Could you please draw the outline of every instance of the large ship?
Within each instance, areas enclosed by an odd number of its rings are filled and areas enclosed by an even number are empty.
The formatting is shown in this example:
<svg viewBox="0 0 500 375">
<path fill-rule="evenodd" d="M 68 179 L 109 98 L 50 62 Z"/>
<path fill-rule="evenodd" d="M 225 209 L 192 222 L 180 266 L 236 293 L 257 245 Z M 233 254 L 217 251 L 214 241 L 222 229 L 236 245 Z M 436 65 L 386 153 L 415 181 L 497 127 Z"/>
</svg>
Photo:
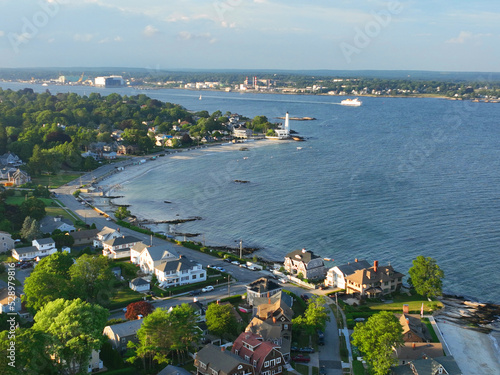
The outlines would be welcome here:
<svg viewBox="0 0 500 375">
<path fill-rule="evenodd" d="M 362 102 L 356 98 L 354 99 L 348 99 L 342 100 L 340 104 L 346 106 L 361 106 Z"/>
</svg>

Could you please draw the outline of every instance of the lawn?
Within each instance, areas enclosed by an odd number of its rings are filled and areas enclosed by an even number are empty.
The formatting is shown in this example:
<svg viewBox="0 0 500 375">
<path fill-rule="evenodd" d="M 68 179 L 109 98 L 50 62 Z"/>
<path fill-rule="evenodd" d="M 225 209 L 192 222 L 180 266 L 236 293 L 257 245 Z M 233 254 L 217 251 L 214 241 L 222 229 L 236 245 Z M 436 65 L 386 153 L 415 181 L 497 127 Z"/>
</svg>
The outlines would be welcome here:
<svg viewBox="0 0 500 375">
<path fill-rule="evenodd" d="M 57 188 L 63 185 L 80 177 L 82 175 L 80 174 L 71 173 L 65 174 L 51 175 L 46 175 L 32 176 L 32 182 L 37 185 L 47 186 L 50 188 Z"/>
<path fill-rule="evenodd" d="M 11 205 L 20 205 L 26 200 L 26 196 L 11 196 L 6 199 L 5 203 Z M 47 207 L 54 206 L 57 204 L 51 199 L 49 198 L 37 198 L 43 201 Z"/>
<path fill-rule="evenodd" d="M 365 375 L 365 370 L 362 362 L 354 359 L 352 364 L 353 366 L 353 371 L 354 375 Z"/>
<path fill-rule="evenodd" d="M 431 342 L 435 343 L 439 343 L 440 342 L 435 332 L 433 327 L 428 318 L 424 318 L 420 320 L 426 325 L 427 329 L 430 334 L 432 338 Z"/>
<path fill-rule="evenodd" d="M 404 304 L 409 304 L 409 313 L 420 313 L 422 302 L 424 305 L 424 313 L 431 313 L 434 311 L 443 307 L 442 303 L 438 301 L 429 301 L 425 298 L 419 295 L 396 294 L 393 298 L 391 303 L 375 302 L 367 302 L 365 306 L 367 306 L 372 310 L 380 311 L 383 310 L 388 310 L 396 312 L 402 312 Z"/>
<path fill-rule="evenodd" d="M 50 206 L 52 207 L 46 207 L 46 213 L 48 216 L 52 216 L 56 217 L 57 216 L 61 216 L 66 219 L 70 220 L 74 223 L 75 222 L 75 218 L 69 213 L 67 211 L 60 207 L 54 207 Z"/>
<path fill-rule="evenodd" d="M 119 308 L 124 307 L 133 302 L 137 302 L 143 300 L 144 294 L 134 291 L 127 286 L 123 286 L 125 287 L 120 288 L 112 299 L 109 308 L 111 310 Z"/>
<path fill-rule="evenodd" d="M 308 375 L 309 373 L 309 366 L 300 363 L 296 363 L 292 362 L 294 367 L 296 371 L 303 375 Z"/>
</svg>

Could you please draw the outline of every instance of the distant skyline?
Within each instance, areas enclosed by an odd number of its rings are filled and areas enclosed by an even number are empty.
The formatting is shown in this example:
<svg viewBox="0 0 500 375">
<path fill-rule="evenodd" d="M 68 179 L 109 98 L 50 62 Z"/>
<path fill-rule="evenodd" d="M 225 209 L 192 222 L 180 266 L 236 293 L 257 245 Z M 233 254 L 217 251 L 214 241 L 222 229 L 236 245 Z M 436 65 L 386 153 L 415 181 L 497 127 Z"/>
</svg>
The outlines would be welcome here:
<svg viewBox="0 0 500 375">
<path fill-rule="evenodd" d="M 251 69 L 296 70 L 317 69 L 340 70 L 410 70 L 499 72 L 500 50 L 500 3 L 492 1 L 440 1 L 318 0 L 308 3 L 296 0 L 150 0 L 141 2 L 128 0 L 0 0 L 3 17 L 0 23 L 0 68 L 29 67 L 133 67 L 153 70 L 184 69 Z"/>
</svg>

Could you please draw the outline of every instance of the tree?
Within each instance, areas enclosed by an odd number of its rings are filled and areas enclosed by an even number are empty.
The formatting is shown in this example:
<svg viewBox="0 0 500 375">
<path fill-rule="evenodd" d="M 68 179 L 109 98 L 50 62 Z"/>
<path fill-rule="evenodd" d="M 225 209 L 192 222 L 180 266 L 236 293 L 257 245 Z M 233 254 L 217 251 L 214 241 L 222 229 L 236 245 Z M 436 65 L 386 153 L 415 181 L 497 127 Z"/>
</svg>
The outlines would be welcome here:
<svg viewBox="0 0 500 375">
<path fill-rule="evenodd" d="M 231 305 L 221 305 L 217 303 L 213 303 L 208 306 L 206 313 L 206 320 L 207 326 L 210 332 L 220 337 L 224 336 L 226 334 L 235 335 L 238 327 L 236 318 L 233 313 Z"/>
<path fill-rule="evenodd" d="M 78 373 L 77 367 L 86 368 L 92 350 L 98 350 L 103 342 L 103 337 L 102 332 L 106 324 L 109 313 L 106 309 L 100 306 L 88 303 L 80 299 L 72 300 L 57 299 L 44 306 L 34 317 L 35 323 L 32 328 L 37 331 L 46 333 L 50 335 L 50 343 L 47 347 L 49 354 L 55 356 L 54 361 L 63 373 L 75 374 Z"/>
<path fill-rule="evenodd" d="M 37 221 L 29 216 L 26 216 L 21 229 L 20 233 L 21 237 L 25 239 L 30 242 L 37 237 L 40 233 L 39 225 Z"/>
<path fill-rule="evenodd" d="M 444 273 L 437 264 L 435 259 L 429 257 L 419 256 L 412 262 L 413 266 L 409 270 L 409 274 L 411 279 L 411 283 L 414 287 L 417 293 L 426 297 L 434 297 L 442 294 L 442 280 L 444 277 Z"/>
<path fill-rule="evenodd" d="M 142 317 L 146 317 L 148 315 L 154 310 L 154 306 L 150 303 L 145 301 L 141 301 L 133 303 L 132 303 L 127 306 L 127 309 L 125 314 L 125 318 L 129 320 L 133 320 L 138 319 L 138 315 L 142 315 Z"/>
<path fill-rule="evenodd" d="M 129 342 L 128 346 L 135 351 L 135 355 L 127 360 L 133 363 L 138 359 L 142 360 L 145 369 L 150 369 L 156 364 L 164 364 L 170 362 L 169 358 L 173 354 L 181 355 L 185 354 L 191 343 L 198 341 L 200 337 L 200 333 L 196 326 L 197 317 L 192 308 L 188 304 L 183 304 L 168 311 L 160 308 L 156 309 L 144 319 L 143 323 L 137 333 L 138 343 Z"/>
<path fill-rule="evenodd" d="M 37 266 L 25 280 L 24 289 L 24 295 L 23 299 L 28 307 L 35 311 L 39 310 L 49 302 L 61 298 L 70 298 L 72 294 L 73 290 L 70 284 L 69 268 L 73 264 L 73 260 L 67 252 L 62 253 L 58 252 L 42 259 Z"/>
<path fill-rule="evenodd" d="M 124 206 L 120 206 L 115 212 L 114 214 L 117 219 L 121 220 L 131 215 L 131 212 Z"/>
<path fill-rule="evenodd" d="M 71 247 L 74 243 L 74 238 L 71 236 L 65 233 L 60 233 L 56 234 L 53 234 L 51 238 L 55 241 L 56 246 L 59 250 L 63 248 L 62 247 L 66 246 Z"/>
<path fill-rule="evenodd" d="M 390 311 L 383 311 L 372 316 L 364 323 L 357 323 L 352 334 L 352 344 L 356 346 L 361 351 L 371 370 L 377 375 L 383 375 L 387 374 L 391 366 L 397 364 L 397 360 L 393 356 L 393 349 L 403 345 L 403 338 L 402 336 L 403 330 L 400 323 Z"/>
<path fill-rule="evenodd" d="M 71 278 L 71 283 L 78 296 L 88 302 L 105 305 L 109 302 L 110 294 L 112 291 L 112 281 L 114 278 L 109 266 L 109 259 L 103 256 L 93 256 L 83 253 L 69 269 L 69 273 Z"/>
<path fill-rule="evenodd" d="M 45 203 L 41 200 L 35 197 L 31 197 L 23 202 L 20 207 L 21 211 L 25 216 L 29 216 L 34 219 L 41 220 L 46 214 L 45 207 Z"/>
<path fill-rule="evenodd" d="M 313 295 L 308 301 L 308 306 L 304 314 L 293 319 L 293 325 L 294 329 L 299 329 L 300 331 L 304 331 L 310 334 L 314 334 L 318 329 L 323 330 L 325 329 L 327 321 L 330 321 L 330 317 L 328 311 L 325 306 L 326 302 L 325 297 L 321 296 Z"/>
</svg>

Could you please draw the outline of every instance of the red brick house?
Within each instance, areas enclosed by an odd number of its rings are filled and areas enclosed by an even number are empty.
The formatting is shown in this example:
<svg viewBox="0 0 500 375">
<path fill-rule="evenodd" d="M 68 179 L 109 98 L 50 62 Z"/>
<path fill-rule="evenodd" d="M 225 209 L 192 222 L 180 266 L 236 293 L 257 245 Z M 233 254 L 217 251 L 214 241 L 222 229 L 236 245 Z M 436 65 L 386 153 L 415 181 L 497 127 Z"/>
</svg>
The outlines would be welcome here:
<svg viewBox="0 0 500 375">
<path fill-rule="evenodd" d="M 256 375 L 275 375 L 282 374 L 285 363 L 283 356 L 279 350 L 280 348 L 278 345 L 268 341 L 264 341 L 262 336 L 249 332 L 242 332 L 234 342 L 232 349 L 232 352 L 251 364 L 254 368 Z"/>
</svg>

